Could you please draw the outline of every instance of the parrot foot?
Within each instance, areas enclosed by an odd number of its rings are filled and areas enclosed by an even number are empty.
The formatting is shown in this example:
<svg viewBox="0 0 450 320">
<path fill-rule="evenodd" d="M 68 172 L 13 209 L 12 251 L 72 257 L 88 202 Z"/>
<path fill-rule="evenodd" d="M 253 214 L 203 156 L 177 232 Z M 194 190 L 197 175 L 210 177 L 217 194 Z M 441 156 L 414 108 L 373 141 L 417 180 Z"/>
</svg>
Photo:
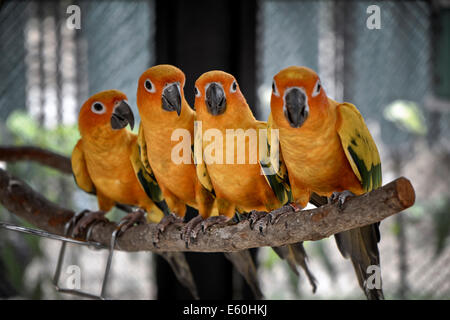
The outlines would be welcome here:
<svg viewBox="0 0 450 320">
<path fill-rule="evenodd" d="M 153 237 L 153 245 L 157 248 L 160 240 L 160 236 L 165 230 L 169 225 L 176 223 L 182 223 L 183 221 L 184 220 L 173 213 L 169 213 L 171 214 L 164 216 L 158 224 L 157 227 L 157 231 L 156 233 Z"/>
<path fill-rule="evenodd" d="M 299 212 L 303 209 L 294 202 L 288 204 L 293 210 L 294 208 L 294 212 Z"/>
<path fill-rule="evenodd" d="M 284 207 L 274 210 L 268 213 L 266 212 L 262 212 L 252 211 L 250 214 L 250 225 L 251 229 L 256 228 L 262 236 L 264 229 L 266 229 L 269 224 L 273 224 L 277 222 L 280 217 L 288 212 L 285 209 L 285 205 Z M 295 211 L 293 212 L 298 212 L 302 209 L 295 203 L 290 203 L 287 205 Z"/>
<path fill-rule="evenodd" d="M 272 211 L 268 214 L 270 223 L 273 224 L 277 222 L 281 216 L 289 212 L 286 208 L 287 206 L 293 210 L 295 213 L 300 212 L 303 208 L 298 205 L 297 203 L 293 202 L 291 203 L 290 203 L 286 206 L 283 206 L 283 207 Z"/>
<path fill-rule="evenodd" d="M 123 218 L 120 221 L 118 227 L 118 232 L 117 236 L 119 236 L 124 233 L 128 229 L 136 224 L 146 224 L 146 221 L 145 216 L 146 212 L 142 209 L 139 208 L 129 213 Z"/>
<path fill-rule="evenodd" d="M 222 224 L 227 223 L 230 219 L 227 217 L 222 215 L 220 216 L 213 216 L 206 219 L 201 223 L 201 228 L 203 233 L 205 233 L 207 229 L 214 225 L 218 224 Z"/>
<path fill-rule="evenodd" d="M 337 201 L 338 201 L 338 206 L 342 211 L 345 202 L 349 197 L 353 197 L 356 195 L 350 191 L 346 190 L 342 192 L 334 192 L 329 199 L 328 203 L 333 203 Z"/>
<path fill-rule="evenodd" d="M 253 210 L 249 213 L 249 217 L 248 217 L 250 229 L 253 230 L 256 223 L 258 221 L 262 218 L 267 215 L 267 212 Z"/>
<path fill-rule="evenodd" d="M 102 211 L 96 211 L 84 210 L 79 213 L 77 217 L 77 221 L 74 227 L 72 234 L 72 236 L 77 236 L 85 232 L 88 226 L 98 222 L 108 222 L 108 220 L 105 216 L 106 212 Z"/>
<path fill-rule="evenodd" d="M 196 239 L 198 234 L 202 227 L 200 223 L 204 220 L 203 219 L 201 215 L 197 215 L 188 222 L 187 222 L 183 228 L 181 235 L 181 239 L 185 239 L 186 248 L 188 248 L 191 241 L 191 239 Z"/>
</svg>

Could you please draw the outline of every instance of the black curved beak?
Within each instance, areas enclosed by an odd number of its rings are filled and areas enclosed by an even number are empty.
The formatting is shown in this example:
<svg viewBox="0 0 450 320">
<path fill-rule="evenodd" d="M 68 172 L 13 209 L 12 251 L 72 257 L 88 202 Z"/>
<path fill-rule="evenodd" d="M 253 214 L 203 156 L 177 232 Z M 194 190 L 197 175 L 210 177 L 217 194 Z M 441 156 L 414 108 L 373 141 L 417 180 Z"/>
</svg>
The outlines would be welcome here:
<svg viewBox="0 0 450 320">
<path fill-rule="evenodd" d="M 167 111 L 176 111 L 178 116 L 181 114 L 181 105 L 182 107 L 181 95 L 178 83 L 171 83 L 164 88 L 162 95 L 162 108 Z"/>
<path fill-rule="evenodd" d="M 303 125 L 307 118 L 309 113 L 309 108 L 306 99 L 306 95 L 298 88 L 292 88 L 285 94 L 284 103 L 284 114 L 289 123 L 292 128 L 297 128 Z"/>
<path fill-rule="evenodd" d="M 132 130 L 134 127 L 134 116 L 130 106 L 126 100 L 122 100 L 114 109 L 113 114 L 112 112 L 110 123 L 111 123 L 111 127 L 115 130 L 123 129 L 124 128 L 129 124 Z"/>
<path fill-rule="evenodd" d="M 212 82 L 208 87 L 206 91 L 206 104 L 208 112 L 213 115 L 219 115 L 224 113 L 226 109 L 226 99 L 225 94 L 222 87 L 216 83 Z"/>
</svg>

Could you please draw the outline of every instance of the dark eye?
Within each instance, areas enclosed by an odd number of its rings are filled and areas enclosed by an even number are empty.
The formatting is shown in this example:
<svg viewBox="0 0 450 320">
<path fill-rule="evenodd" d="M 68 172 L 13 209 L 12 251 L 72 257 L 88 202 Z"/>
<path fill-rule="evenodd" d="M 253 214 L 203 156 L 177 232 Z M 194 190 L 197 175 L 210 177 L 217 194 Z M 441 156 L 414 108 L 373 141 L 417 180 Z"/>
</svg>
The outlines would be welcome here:
<svg viewBox="0 0 450 320">
<path fill-rule="evenodd" d="M 318 96 L 317 95 L 320 93 L 321 87 L 320 79 L 319 81 L 318 79 L 315 85 L 312 93 L 312 97 Z"/>
<path fill-rule="evenodd" d="M 279 96 L 279 94 L 274 80 L 272 83 L 272 90 L 274 95 Z"/>
<path fill-rule="evenodd" d="M 155 92 L 155 89 L 153 84 L 152 83 L 149 79 L 147 79 L 144 84 L 147 91 L 152 93 Z"/>
<path fill-rule="evenodd" d="M 233 81 L 233 82 L 230 88 L 230 92 L 234 93 L 234 91 L 235 93 L 237 89 L 237 85 L 236 81 Z"/>
<path fill-rule="evenodd" d="M 200 97 L 200 92 L 197 87 L 194 87 L 195 96 L 198 97 Z"/>
<path fill-rule="evenodd" d="M 106 110 L 103 104 L 99 102 L 94 102 L 91 107 L 91 109 L 94 113 L 101 114 L 105 112 Z"/>
</svg>

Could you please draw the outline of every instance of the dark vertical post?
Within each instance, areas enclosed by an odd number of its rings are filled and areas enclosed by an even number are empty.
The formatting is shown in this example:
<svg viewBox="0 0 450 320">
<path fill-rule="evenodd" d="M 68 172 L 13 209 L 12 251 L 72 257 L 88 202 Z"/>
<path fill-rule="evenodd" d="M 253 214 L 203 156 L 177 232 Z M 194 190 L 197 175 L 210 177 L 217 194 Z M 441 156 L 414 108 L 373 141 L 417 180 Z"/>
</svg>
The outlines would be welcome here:
<svg viewBox="0 0 450 320">
<path fill-rule="evenodd" d="M 336 69 L 335 77 L 337 84 L 337 95 L 336 99 L 343 101 L 352 100 L 351 89 L 351 85 L 353 77 L 352 60 L 352 53 L 354 49 L 353 34 L 354 30 L 352 30 L 353 25 L 342 23 L 342 21 L 353 21 L 355 13 L 355 8 L 352 3 L 336 2 L 334 5 L 334 14 L 333 18 L 334 28 L 336 35 Z"/>
<path fill-rule="evenodd" d="M 194 1 L 169 0 L 156 2 L 156 64 L 168 63 L 179 67 L 186 75 L 185 93 L 187 101 L 193 106 L 194 81 L 203 73 L 211 70 L 218 69 L 231 73 L 236 77 L 245 96 L 251 107 L 255 105 L 255 60 L 256 0 L 246 1 L 227 1 L 223 0 L 209 1 L 204 0 Z M 186 253 L 186 255 L 196 281 L 201 299 L 233 299 L 232 276 L 232 267 L 229 261 L 221 254 Z M 157 261 L 157 275 L 158 299 L 182 299 L 191 298 L 188 292 L 179 284 L 166 262 L 158 256 Z M 248 288 L 240 291 L 239 298 L 249 299 L 253 298 Z M 195 215 L 195 210 L 189 208 L 187 215 L 191 217 Z"/>
</svg>

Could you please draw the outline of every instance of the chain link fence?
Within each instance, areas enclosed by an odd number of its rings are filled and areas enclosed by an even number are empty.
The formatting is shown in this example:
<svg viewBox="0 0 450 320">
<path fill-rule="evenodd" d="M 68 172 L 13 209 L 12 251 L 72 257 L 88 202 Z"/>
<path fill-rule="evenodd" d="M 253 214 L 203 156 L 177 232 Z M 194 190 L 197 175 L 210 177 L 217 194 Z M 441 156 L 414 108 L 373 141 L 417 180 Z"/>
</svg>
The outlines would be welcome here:
<svg viewBox="0 0 450 320">
<path fill-rule="evenodd" d="M 136 84 L 141 72 L 154 63 L 154 1 L 94 1 L 7 1 L 2 4 L 0 15 L 0 47 L 1 51 L 0 68 L 2 76 L 0 83 L 0 144 L 32 144 L 69 155 L 79 136 L 76 126 L 79 109 L 84 101 L 91 95 L 101 90 L 118 89 L 126 93 L 139 122 L 136 106 Z M 2 231 L 0 235 L 0 272 L 0 297 L 20 296 L 31 298 L 73 298 L 56 293 L 51 283 L 51 278 L 55 268 L 59 243 Z M 79 190 L 75 185 L 72 177 L 65 177 L 54 171 L 31 163 L 8 164 L 8 171 L 20 177 L 48 198 L 64 206 L 80 211 L 86 208 L 97 208 L 96 199 Z M 124 297 L 135 299 L 156 298 L 156 290 L 152 255 L 144 253 L 118 253 L 113 264 L 109 296 L 117 298 Z M 80 266 L 83 289 L 93 293 L 99 293 L 107 252 L 96 252 L 76 246 L 69 246 L 69 253 L 60 282 L 64 284 L 71 275 L 64 272 L 69 265 Z M 81 29 L 68 29 L 66 22 L 72 11 L 67 12 L 67 8 L 75 3 L 81 10 Z M 0 207 L 0 218 L 21 225 L 28 225 Z M 117 221 L 123 213 L 113 210 L 108 216 Z"/>
<path fill-rule="evenodd" d="M 417 204 L 404 214 L 388 219 L 381 224 L 382 240 L 380 244 L 383 284 L 387 298 L 450 298 L 450 271 L 445 266 L 450 258 L 450 249 L 445 245 L 447 220 L 444 216 L 449 210 L 449 151 L 448 147 L 450 124 L 448 111 L 436 114 L 427 110 L 427 99 L 433 95 L 432 65 L 433 61 L 432 34 L 432 9 L 427 1 L 369 1 L 339 2 L 261 1 L 259 17 L 258 54 L 259 103 L 264 112 L 264 118 L 268 116 L 272 77 L 281 69 L 291 65 L 304 65 L 316 70 L 322 78 L 322 84 L 329 96 L 339 101 L 347 101 L 356 105 L 363 115 L 378 146 L 382 158 L 384 182 L 388 182 L 401 175 L 408 177 L 416 188 Z M 351 265 L 340 256 L 333 240 L 326 240 L 307 244 L 306 250 L 310 252 L 312 266 L 317 274 L 320 283 L 317 295 L 326 298 L 361 297 Z M 307 293 L 307 285 L 304 280 L 287 295 L 282 289 L 291 279 L 285 275 L 286 269 L 276 265 L 273 270 L 284 269 L 278 273 L 281 283 L 278 288 L 267 286 L 274 296 L 294 298 Z M 366 24 L 368 17 L 367 8 L 375 4 L 380 10 L 381 29 L 369 29 Z M 270 277 L 270 271 L 264 271 L 262 276 Z"/>
<path fill-rule="evenodd" d="M 304 65 L 318 71 L 327 94 L 334 99 L 354 103 L 362 113 L 377 144 L 382 158 L 384 183 L 402 175 L 410 179 L 416 189 L 417 203 L 407 213 L 388 219 L 381 224 L 382 240 L 380 244 L 383 282 L 387 298 L 450 298 L 449 249 L 446 239 L 450 229 L 449 212 L 450 116 L 448 112 L 431 111 L 426 105 L 433 92 L 433 47 L 432 8 L 427 1 L 358 1 L 351 2 L 313 1 L 277 1 L 259 0 L 258 4 L 256 45 L 258 114 L 266 121 L 269 111 L 272 76 L 289 65 Z M 0 72 L 0 144 L 33 144 L 69 154 L 78 136 L 76 121 L 80 106 L 87 97 L 98 91 L 113 88 L 125 91 L 137 117 L 135 105 L 136 85 L 140 73 L 155 62 L 155 1 L 60 1 L 7 1 L 2 3 L 0 14 Z M 268 298 L 284 299 L 309 298 L 363 298 L 350 263 L 341 257 L 332 238 L 306 244 L 311 266 L 319 281 L 318 292 L 313 296 L 304 277 L 298 280 L 270 249 L 259 250 L 259 274 L 264 292 Z M 54 293 L 49 280 L 56 261 L 55 243 L 0 231 L 0 295 L 7 298 L 16 295 L 37 298 L 68 298 Z M 52 200 L 77 210 L 97 207 L 95 199 L 78 190 L 70 177 L 63 177 L 51 170 L 28 163 L 8 165 L 8 171 L 21 177 Z M 156 290 L 150 255 L 145 253 L 118 254 L 113 267 L 111 297 L 154 298 Z M 86 269 L 85 288 L 94 291 L 101 278 L 102 254 L 75 247 L 69 261 Z M 67 7 L 72 4 L 79 5 L 82 15 L 80 30 L 70 30 L 66 25 Z M 368 29 L 366 25 L 369 5 L 376 5 L 380 8 L 381 29 Z M 24 224 L 0 208 L 0 219 Z M 113 211 L 112 219 L 119 214 Z"/>
</svg>

